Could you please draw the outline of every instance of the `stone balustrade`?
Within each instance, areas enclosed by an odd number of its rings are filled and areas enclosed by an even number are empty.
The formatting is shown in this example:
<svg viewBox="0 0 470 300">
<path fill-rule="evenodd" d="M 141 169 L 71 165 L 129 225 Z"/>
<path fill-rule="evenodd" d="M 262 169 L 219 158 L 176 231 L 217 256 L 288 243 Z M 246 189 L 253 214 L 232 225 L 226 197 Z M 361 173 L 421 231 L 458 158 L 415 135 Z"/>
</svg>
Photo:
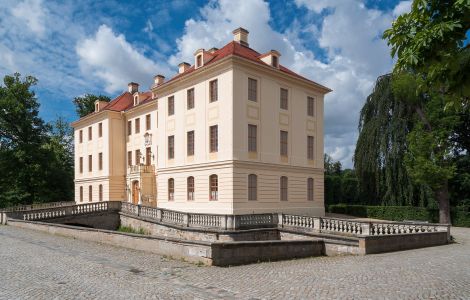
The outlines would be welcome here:
<svg viewBox="0 0 470 300">
<path fill-rule="evenodd" d="M 60 202 L 55 202 L 41 203 L 26 205 L 21 205 L 0 209 L 0 212 L 10 212 L 23 211 L 27 211 L 41 209 L 47 209 L 51 208 L 75 205 L 75 201 L 62 201 Z"/>
<path fill-rule="evenodd" d="M 67 216 L 80 215 L 90 213 L 110 211 L 120 211 L 126 214 L 137 216 L 163 223 L 185 227 L 224 230 L 233 230 L 263 228 L 282 228 L 305 231 L 315 233 L 324 233 L 351 236 L 377 236 L 407 234 L 416 234 L 432 232 L 447 232 L 450 236 L 450 226 L 445 224 L 412 223 L 380 221 L 358 221 L 346 219 L 306 216 L 276 213 L 233 215 L 190 213 L 137 205 L 126 202 L 102 202 L 44 208 L 26 211 L 3 212 L 7 217 L 32 221 L 42 220 Z M 2 223 L 7 219 L 2 214 Z"/>
</svg>

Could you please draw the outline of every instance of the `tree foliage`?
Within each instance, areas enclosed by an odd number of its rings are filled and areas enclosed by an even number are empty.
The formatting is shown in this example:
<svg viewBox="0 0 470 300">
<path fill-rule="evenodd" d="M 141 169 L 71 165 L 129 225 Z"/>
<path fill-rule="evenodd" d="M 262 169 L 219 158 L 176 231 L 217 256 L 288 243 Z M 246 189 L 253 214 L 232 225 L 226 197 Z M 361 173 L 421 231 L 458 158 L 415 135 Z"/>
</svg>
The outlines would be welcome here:
<svg viewBox="0 0 470 300">
<path fill-rule="evenodd" d="M 96 101 L 101 101 L 110 102 L 111 99 L 107 96 L 99 95 L 98 96 L 90 94 L 87 94 L 81 97 L 76 97 L 72 100 L 76 108 L 76 111 L 80 118 L 85 116 L 95 111 L 95 107 L 94 105 Z"/>
<path fill-rule="evenodd" d="M 462 103 L 469 104 L 470 94 L 470 46 L 465 43 L 466 35 L 470 29 L 470 0 L 414 0 L 410 12 L 399 16 L 394 22 L 391 28 L 384 32 L 384 36 L 392 50 L 391 55 L 397 57 L 397 62 L 395 66 L 395 72 L 399 73 L 412 71 L 423 80 L 419 86 L 419 90 L 426 91 L 430 88 L 440 90 L 447 106 L 459 110 Z"/>
<path fill-rule="evenodd" d="M 71 136 L 69 126 L 65 121 L 60 120 L 54 124 L 46 124 L 39 116 L 39 104 L 32 89 L 37 81 L 34 77 L 28 76 L 21 78 L 20 74 L 16 73 L 12 76 L 4 76 L 4 86 L 0 86 L 0 175 L 0 207 L 18 204 L 27 204 L 35 202 L 41 202 L 70 200 L 73 193 L 73 158 L 69 143 Z"/>
</svg>

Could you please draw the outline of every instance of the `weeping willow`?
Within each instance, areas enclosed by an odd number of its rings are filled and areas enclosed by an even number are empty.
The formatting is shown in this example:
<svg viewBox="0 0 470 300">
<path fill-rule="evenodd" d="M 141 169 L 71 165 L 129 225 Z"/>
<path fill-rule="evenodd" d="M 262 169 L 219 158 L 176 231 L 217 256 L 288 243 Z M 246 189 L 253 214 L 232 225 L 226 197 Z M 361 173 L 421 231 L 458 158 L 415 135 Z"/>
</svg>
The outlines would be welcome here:
<svg viewBox="0 0 470 300">
<path fill-rule="evenodd" d="M 392 89 L 392 74 L 387 74 L 378 78 L 373 91 L 368 97 L 360 113 L 359 127 L 359 135 L 354 156 L 354 164 L 359 181 L 361 194 L 368 204 L 383 205 L 403 205 L 426 206 L 429 194 L 429 190 L 422 186 L 414 185 L 407 173 L 404 163 L 404 157 L 407 146 L 406 138 L 413 126 L 413 117 L 414 111 L 410 106 L 394 97 Z"/>
</svg>

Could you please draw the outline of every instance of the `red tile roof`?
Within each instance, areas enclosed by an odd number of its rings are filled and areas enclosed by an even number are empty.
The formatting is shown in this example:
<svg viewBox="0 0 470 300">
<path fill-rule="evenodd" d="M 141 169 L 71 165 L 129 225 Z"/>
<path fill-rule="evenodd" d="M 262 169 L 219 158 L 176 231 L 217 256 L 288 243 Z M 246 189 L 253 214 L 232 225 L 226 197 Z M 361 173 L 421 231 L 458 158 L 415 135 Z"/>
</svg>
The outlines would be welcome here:
<svg viewBox="0 0 470 300">
<path fill-rule="evenodd" d="M 211 54 L 214 57 L 207 62 L 203 65 L 205 66 L 209 65 L 226 57 L 232 55 L 238 56 L 249 60 L 259 64 L 268 66 L 269 65 L 260 59 L 263 55 L 252 49 L 237 42 L 233 41 Z M 309 79 L 304 77 L 285 67 L 280 64 L 279 69 L 280 71 L 290 75 L 310 82 L 316 85 L 323 86 Z M 185 73 L 178 74 L 160 86 L 162 86 L 171 82 L 177 79 L 187 75 L 195 71 L 195 67 L 193 66 L 184 72 Z"/>
<path fill-rule="evenodd" d="M 134 107 L 133 104 L 133 95 L 128 92 L 124 92 L 124 93 L 114 99 L 107 104 L 102 110 L 123 111 L 129 110 L 130 109 Z M 152 100 L 152 93 L 151 91 L 147 91 L 145 92 L 139 93 L 140 98 L 139 103 L 136 107 L 151 101 Z"/>
</svg>

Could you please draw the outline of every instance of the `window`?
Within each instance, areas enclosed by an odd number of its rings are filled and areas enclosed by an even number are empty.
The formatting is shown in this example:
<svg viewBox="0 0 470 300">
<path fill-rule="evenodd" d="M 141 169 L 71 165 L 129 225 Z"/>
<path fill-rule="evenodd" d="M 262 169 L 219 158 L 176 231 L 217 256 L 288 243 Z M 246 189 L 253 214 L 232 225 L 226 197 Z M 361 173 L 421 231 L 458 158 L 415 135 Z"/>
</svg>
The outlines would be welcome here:
<svg viewBox="0 0 470 300">
<path fill-rule="evenodd" d="M 174 180 L 175 179 L 172 178 L 168 179 L 168 199 L 169 201 L 173 201 L 174 199 Z"/>
<path fill-rule="evenodd" d="M 88 127 L 88 140 L 92 140 L 92 127 L 90 127 L 92 126 Z"/>
<path fill-rule="evenodd" d="M 187 200 L 190 201 L 194 200 L 194 178 L 195 177 L 191 176 L 187 178 Z"/>
<path fill-rule="evenodd" d="M 131 166 L 132 164 L 132 152 L 130 151 L 129 150 L 127 154 L 128 166 Z"/>
<path fill-rule="evenodd" d="M 103 168 L 103 153 L 99 153 L 99 170 L 102 170 Z"/>
<path fill-rule="evenodd" d="M 257 102 L 257 80 L 250 78 L 248 78 L 248 100 L 252 101 Z"/>
<path fill-rule="evenodd" d="M 250 174 L 248 177 L 248 200 L 252 201 L 257 200 L 257 175 L 254 174 Z"/>
<path fill-rule="evenodd" d="M 101 121 L 98 125 L 98 137 L 102 137 L 102 124 Z"/>
<path fill-rule="evenodd" d="M 283 156 L 287 156 L 288 154 L 288 132 L 286 131 L 280 131 L 280 155 Z"/>
<path fill-rule="evenodd" d="M 218 100 L 218 84 L 217 79 L 215 80 L 210 81 L 209 86 L 210 84 L 210 102 L 214 102 Z"/>
<path fill-rule="evenodd" d="M 174 157 L 174 136 L 168 136 L 168 159 L 173 159 Z"/>
<path fill-rule="evenodd" d="M 92 202 L 92 187 L 93 186 L 89 185 L 89 192 L 88 199 L 89 197 L 89 202 Z"/>
<path fill-rule="evenodd" d="M 288 110 L 288 90 L 283 88 L 281 88 L 280 91 L 280 108 L 286 110 Z"/>
<path fill-rule="evenodd" d="M 198 67 L 202 66 L 202 55 L 198 55 L 196 58 L 196 67 Z"/>
<path fill-rule="evenodd" d="M 257 125 L 248 124 L 248 151 L 251 152 L 257 152 Z"/>
<path fill-rule="evenodd" d="M 88 171 L 91 172 L 92 172 L 92 155 L 89 155 L 88 158 Z"/>
<path fill-rule="evenodd" d="M 314 182 L 313 178 L 308 178 L 307 183 L 307 200 L 309 201 L 313 201 L 314 199 L 314 193 L 313 195 L 314 189 Z"/>
<path fill-rule="evenodd" d="M 101 183 L 99 186 L 99 201 L 103 201 L 103 186 Z"/>
<path fill-rule="evenodd" d="M 192 88 L 187 90 L 187 110 L 193 109 L 194 107 L 194 88 Z"/>
<path fill-rule="evenodd" d="M 280 179 L 280 195 L 281 201 L 287 201 L 288 199 L 288 179 L 286 176 L 282 176 Z"/>
<path fill-rule="evenodd" d="M 80 130 L 79 133 L 79 143 L 82 143 L 83 141 L 83 130 Z"/>
<path fill-rule="evenodd" d="M 83 173 L 83 157 L 80 157 L 79 160 L 79 172 L 82 173 Z"/>
<path fill-rule="evenodd" d="M 193 156 L 194 154 L 194 131 L 191 131 L 187 132 L 187 156 Z"/>
<path fill-rule="evenodd" d="M 273 67 L 278 67 L 278 57 L 276 56 L 272 56 L 272 63 Z"/>
<path fill-rule="evenodd" d="M 130 121 L 128 121 L 127 127 L 127 131 L 128 135 L 131 135 L 132 133 L 132 122 Z"/>
<path fill-rule="evenodd" d="M 136 165 L 140 165 L 141 157 L 141 153 L 139 149 L 135 150 L 135 163 Z"/>
<path fill-rule="evenodd" d="M 148 114 L 146 116 L 146 130 L 151 130 L 151 116 L 152 115 Z"/>
<path fill-rule="evenodd" d="M 314 137 L 312 136 L 308 136 L 307 139 L 307 158 L 310 160 L 314 160 Z"/>
<path fill-rule="evenodd" d="M 79 199 L 80 202 L 83 202 L 83 186 L 80 186 Z"/>
<path fill-rule="evenodd" d="M 140 133 L 140 118 L 136 118 L 135 121 L 135 132 L 136 134 Z"/>
<path fill-rule="evenodd" d="M 307 96 L 307 110 L 308 116 L 314 116 L 314 98 L 309 96 L 308 98 Z"/>
<path fill-rule="evenodd" d="M 211 201 L 215 201 L 218 200 L 218 179 L 217 175 L 212 175 L 209 177 L 210 187 L 210 199 Z"/>
<path fill-rule="evenodd" d="M 148 167 L 150 165 L 151 161 L 151 149 L 152 148 L 148 147 L 146 149 L 145 163 Z"/>
<path fill-rule="evenodd" d="M 174 96 L 172 96 L 168 98 L 168 116 L 174 115 Z"/>
<path fill-rule="evenodd" d="M 216 125 L 212 126 L 210 126 L 210 152 L 217 152 L 218 150 L 218 126 Z"/>
</svg>

